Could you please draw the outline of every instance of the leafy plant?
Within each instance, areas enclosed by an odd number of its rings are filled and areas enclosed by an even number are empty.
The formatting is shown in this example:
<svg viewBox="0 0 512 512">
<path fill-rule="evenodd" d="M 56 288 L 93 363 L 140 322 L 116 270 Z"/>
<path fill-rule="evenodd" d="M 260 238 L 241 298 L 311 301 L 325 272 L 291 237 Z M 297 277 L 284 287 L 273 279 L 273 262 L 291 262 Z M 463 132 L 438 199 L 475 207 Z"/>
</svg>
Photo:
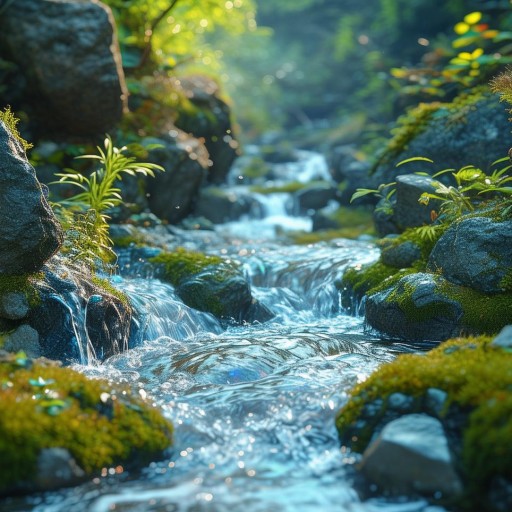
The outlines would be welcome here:
<svg viewBox="0 0 512 512">
<path fill-rule="evenodd" d="M 433 178 L 450 172 L 456 184 L 455 186 L 445 184 L 439 181 L 434 181 L 435 192 L 422 194 L 419 201 L 427 206 L 431 198 L 441 200 L 440 213 L 450 220 L 454 220 L 465 213 L 472 211 L 481 203 L 488 199 L 497 198 L 504 199 L 502 215 L 508 215 L 512 208 L 512 187 L 506 185 L 512 181 L 512 176 L 505 174 L 512 166 L 508 165 L 503 168 L 495 169 L 490 175 L 473 166 L 466 166 L 455 172 L 451 169 L 444 170 L 434 174 Z M 505 157 L 494 162 L 493 166 L 509 159 Z"/>
<path fill-rule="evenodd" d="M 78 156 L 77 159 L 87 159 L 99 162 L 100 167 L 91 173 L 88 177 L 73 169 L 66 169 L 61 173 L 55 175 L 61 178 L 52 184 L 67 184 L 78 188 L 83 191 L 56 205 L 58 209 L 64 207 L 60 212 L 68 234 L 67 245 L 73 259 L 84 261 L 94 268 L 97 259 L 104 262 L 112 262 L 115 256 L 112 250 L 113 242 L 109 237 L 108 210 L 123 203 L 121 191 L 116 185 L 123 175 L 141 175 L 154 177 L 154 171 L 164 171 L 162 166 L 152 163 L 141 163 L 136 161 L 136 157 L 124 155 L 128 147 L 116 148 L 108 134 L 104 141 L 104 149 L 97 147 L 98 154 Z"/>
</svg>

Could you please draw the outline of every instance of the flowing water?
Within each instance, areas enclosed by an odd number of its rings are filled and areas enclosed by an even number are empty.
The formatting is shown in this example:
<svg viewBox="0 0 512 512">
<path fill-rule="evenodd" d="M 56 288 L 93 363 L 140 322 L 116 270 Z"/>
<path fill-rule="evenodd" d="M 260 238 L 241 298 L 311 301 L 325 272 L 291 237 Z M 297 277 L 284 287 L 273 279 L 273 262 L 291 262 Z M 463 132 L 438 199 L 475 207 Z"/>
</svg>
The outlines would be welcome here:
<svg viewBox="0 0 512 512">
<path fill-rule="evenodd" d="M 129 383 L 136 391 L 149 396 L 175 424 L 175 441 L 165 459 L 133 474 L 110 467 L 91 482 L 69 490 L 33 496 L 7 504 L 5 510 L 125 512 L 163 511 L 266 512 L 344 512 L 435 512 L 425 501 L 360 499 L 353 486 L 355 456 L 339 445 L 334 423 L 335 414 L 346 401 L 348 391 L 385 361 L 390 361 L 408 346 L 385 343 L 365 332 L 361 318 L 341 309 L 338 293 L 333 284 L 348 264 L 361 264 L 377 259 L 378 252 L 370 242 L 341 240 L 307 246 L 291 246 L 281 243 L 275 231 L 309 224 L 309 219 L 290 218 L 285 205 L 291 198 L 282 196 L 266 202 L 266 216 L 219 226 L 215 232 L 174 232 L 182 245 L 238 259 L 250 279 L 254 296 L 272 309 L 277 316 L 269 323 L 223 328 L 213 316 L 190 309 L 177 298 L 171 286 L 146 277 L 120 277 L 117 284 L 129 294 L 142 319 L 143 340 L 136 348 L 101 363 L 74 366 L 88 375 Z M 306 181 L 325 173 L 325 164 L 314 154 L 301 160 L 301 178 Z"/>
</svg>

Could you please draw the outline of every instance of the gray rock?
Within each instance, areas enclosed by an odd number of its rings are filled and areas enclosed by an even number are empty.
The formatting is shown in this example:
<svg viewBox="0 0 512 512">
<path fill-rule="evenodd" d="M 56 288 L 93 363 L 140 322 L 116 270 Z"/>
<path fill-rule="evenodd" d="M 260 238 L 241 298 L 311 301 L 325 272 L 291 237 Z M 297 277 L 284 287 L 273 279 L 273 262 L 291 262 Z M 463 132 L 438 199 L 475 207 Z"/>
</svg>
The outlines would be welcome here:
<svg viewBox="0 0 512 512">
<path fill-rule="evenodd" d="M 360 466 L 361 471 L 372 481 L 383 488 L 387 492 L 399 494 L 406 493 L 419 493 L 423 495 L 447 498 L 460 495 L 462 491 L 462 484 L 453 464 L 447 440 L 441 423 L 436 419 L 424 414 L 410 414 L 402 417 L 387 424 L 375 441 L 371 443 L 365 451 Z"/>
<path fill-rule="evenodd" d="M 190 214 L 199 195 L 200 188 L 207 174 L 207 165 L 203 162 L 206 158 L 206 152 L 204 147 L 196 138 L 180 136 L 182 137 L 157 139 L 153 141 L 161 144 L 165 147 L 151 150 L 149 160 L 164 167 L 165 172 L 156 172 L 154 178 L 147 179 L 148 204 L 151 211 L 159 217 L 166 220 L 172 224 L 176 224 Z"/>
<path fill-rule="evenodd" d="M 448 395 L 445 391 L 435 388 L 429 388 L 426 392 L 424 398 L 424 406 L 426 411 L 433 416 L 440 417 L 443 412 L 446 406 Z"/>
<path fill-rule="evenodd" d="M 61 228 L 45 198 L 41 186 L 37 180 L 34 169 L 28 162 L 24 151 L 20 144 L 7 129 L 3 122 L 0 122 L 0 189 L 2 200 L 0 204 L 0 244 L 2 248 L 0 255 L 0 273 L 12 275 L 29 273 L 39 270 L 45 262 L 59 249 L 63 237 Z"/>
<path fill-rule="evenodd" d="M 397 268 L 404 268 L 411 267 L 413 263 L 421 257 L 421 250 L 413 241 L 406 241 L 398 245 L 390 244 L 382 249 L 380 259 L 383 264 Z"/>
<path fill-rule="evenodd" d="M 3 348 L 10 352 L 15 352 L 22 351 L 26 353 L 29 358 L 36 358 L 42 356 L 42 350 L 39 341 L 39 335 L 37 331 L 28 325 L 24 324 L 17 328 L 14 332 L 8 335 L 4 342 Z"/>
<path fill-rule="evenodd" d="M 391 409 L 402 413 L 411 412 L 411 410 L 414 405 L 414 398 L 410 396 L 400 393 L 396 392 L 391 394 L 388 398 L 388 407 Z"/>
<path fill-rule="evenodd" d="M 239 219 L 242 215 L 247 214 L 254 208 L 259 207 L 250 197 L 232 192 L 227 193 L 220 188 L 214 187 L 207 187 L 202 189 L 195 205 L 194 214 L 197 216 L 206 218 L 212 223 L 217 224 Z"/>
<path fill-rule="evenodd" d="M 26 95 L 34 100 L 33 107 L 37 113 L 38 121 L 42 128 L 54 130 L 67 134 L 83 134 L 104 133 L 121 119 L 127 94 L 115 32 L 114 20 L 110 9 L 97 0 L 17 0 L 10 2 L 0 18 L 0 47 L 4 48 L 10 59 L 19 65 L 26 77 L 27 87 Z"/>
<path fill-rule="evenodd" d="M 471 101 L 464 100 L 460 103 L 443 105 L 424 124 L 422 129 L 416 131 L 414 136 L 399 154 L 391 154 L 376 170 L 374 176 L 382 183 L 393 181 L 396 174 L 396 164 L 405 159 L 418 156 L 430 157 L 435 160 L 435 165 L 441 165 L 445 168 L 459 169 L 464 166 L 470 164 L 482 169 L 488 169 L 493 162 L 505 155 L 512 144 L 509 115 L 495 94 L 476 94 Z M 414 165 L 414 170 L 439 169 L 439 167 Z M 406 164 L 412 170 L 413 164 Z"/>
<path fill-rule="evenodd" d="M 45 448 L 39 453 L 37 461 L 37 471 L 34 483 L 37 488 L 43 490 L 49 490 L 78 483 L 84 478 L 85 473 L 78 465 L 67 449 L 61 448 Z"/>
<path fill-rule="evenodd" d="M 373 219 L 376 231 L 381 238 L 390 234 L 395 234 L 401 231 L 395 220 L 394 211 L 386 209 L 383 209 L 386 201 L 382 200 L 377 204 L 373 214 Z M 390 207 L 394 209 L 396 202 L 392 199 Z"/>
<path fill-rule="evenodd" d="M 432 274 L 424 273 L 416 273 L 405 276 L 393 287 L 378 293 L 368 296 L 365 305 L 366 321 L 371 327 L 392 338 L 397 338 L 409 341 L 441 341 L 460 334 L 462 327 L 462 306 L 456 301 L 444 296 L 437 291 L 436 280 L 443 279 Z"/>
<path fill-rule="evenodd" d="M 434 192 L 435 188 L 432 184 L 433 180 L 429 177 L 412 174 L 398 176 L 396 179 L 396 204 L 394 210 L 394 220 L 399 227 L 403 230 L 410 227 L 416 227 L 431 223 L 431 211 L 438 209 L 440 202 L 432 199 L 427 207 L 417 201 L 424 192 Z"/>
<path fill-rule="evenodd" d="M 268 308 L 252 297 L 250 285 L 241 271 L 230 264 L 224 263 L 209 267 L 198 273 L 185 277 L 176 288 L 176 292 L 186 305 L 202 311 L 209 312 L 221 319 L 236 323 L 251 322 L 264 322 L 270 320 L 274 315 Z"/>
<path fill-rule="evenodd" d="M 502 281 L 512 271 L 512 221 L 496 222 L 486 217 L 474 217 L 453 224 L 439 239 L 431 253 L 428 263 L 428 269 L 432 271 L 441 271 L 444 277 L 451 282 L 472 288 L 486 293 L 501 292 L 506 288 Z"/>
<path fill-rule="evenodd" d="M 9 292 L 1 296 L 0 301 L 0 316 L 7 319 L 14 320 L 25 318 L 29 310 L 29 305 L 25 294 L 20 292 Z"/>
<path fill-rule="evenodd" d="M 512 349 L 512 325 L 506 325 L 500 332 L 493 340 L 490 345 L 492 346 L 501 348 Z"/>
<path fill-rule="evenodd" d="M 296 205 L 297 213 L 305 213 L 309 210 L 317 210 L 328 205 L 329 202 L 337 198 L 337 187 L 326 185 L 324 186 L 317 186 L 311 187 L 301 190 L 294 194 L 294 201 Z"/>
</svg>

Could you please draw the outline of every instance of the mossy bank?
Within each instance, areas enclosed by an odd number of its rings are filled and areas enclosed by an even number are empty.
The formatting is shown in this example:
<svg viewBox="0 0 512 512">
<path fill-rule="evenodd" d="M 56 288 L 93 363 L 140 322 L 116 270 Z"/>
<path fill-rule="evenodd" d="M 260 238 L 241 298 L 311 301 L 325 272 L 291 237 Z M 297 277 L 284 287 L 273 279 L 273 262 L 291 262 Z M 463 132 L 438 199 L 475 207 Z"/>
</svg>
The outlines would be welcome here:
<svg viewBox="0 0 512 512">
<path fill-rule="evenodd" d="M 159 411 L 140 397 L 135 396 L 125 387 L 102 380 L 90 380 L 83 375 L 68 368 L 63 368 L 46 360 L 30 360 L 23 353 L 15 354 L 0 353 L 0 494 L 7 495 L 75 483 L 77 476 L 88 477 L 99 473 L 103 468 L 116 467 L 136 467 L 161 457 L 165 449 L 172 444 L 173 426 Z M 67 451 L 75 471 L 68 482 L 57 477 L 53 479 L 42 467 L 41 456 L 50 449 L 58 449 Z M 56 466 L 56 474 L 64 468 Z"/>
</svg>

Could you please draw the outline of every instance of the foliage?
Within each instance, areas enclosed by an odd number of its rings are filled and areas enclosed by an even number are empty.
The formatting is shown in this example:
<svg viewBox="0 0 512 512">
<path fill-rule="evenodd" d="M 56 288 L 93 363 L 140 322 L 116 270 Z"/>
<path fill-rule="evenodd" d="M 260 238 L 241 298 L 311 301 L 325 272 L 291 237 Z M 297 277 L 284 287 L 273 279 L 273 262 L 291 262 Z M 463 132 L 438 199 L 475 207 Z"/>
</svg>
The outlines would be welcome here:
<svg viewBox="0 0 512 512">
<path fill-rule="evenodd" d="M 0 119 L 6 126 L 12 134 L 20 143 L 25 151 L 26 151 L 32 147 L 32 145 L 24 139 L 21 136 L 17 128 L 18 122 L 19 124 L 19 119 L 12 113 L 11 109 L 8 105 L 3 111 L 0 111 Z"/>
<path fill-rule="evenodd" d="M 451 38 L 448 45 L 443 41 L 434 44 L 430 53 L 426 55 L 421 66 L 410 68 L 404 67 L 391 69 L 391 75 L 396 78 L 407 81 L 410 85 L 404 87 L 405 92 L 430 96 L 441 97 L 456 90 L 466 90 L 484 82 L 501 67 L 512 62 L 512 32 L 508 30 L 512 19 L 512 6 L 508 4 L 488 12 L 482 11 L 474 11 L 465 15 L 462 20 L 454 25 Z"/>
<path fill-rule="evenodd" d="M 67 449 L 79 466 L 89 475 L 104 468 L 128 463 L 149 461 L 159 456 L 171 444 L 172 426 L 156 409 L 132 394 L 126 388 L 100 379 L 92 380 L 68 368 L 62 368 L 43 361 L 36 362 L 28 359 L 23 353 L 1 357 L 0 368 L 0 491 L 9 491 L 18 484 L 25 483 L 35 476 L 38 456 L 42 449 L 61 448 Z"/>
<path fill-rule="evenodd" d="M 209 48 L 207 36 L 215 30 L 224 31 L 234 36 L 256 28 L 254 6 L 252 0 L 210 0 L 204 1 L 196 0 L 184 2 L 179 0 L 105 0 L 113 9 L 117 21 L 124 66 L 129 69 L 143 68 L 147 62 L 152 67 L 172 69 L 191 60 L 219 69 L 219 61 L 222 57 L 222 53 Z"/>
<path fill-rule="evenodd" d="M 107 136 L 104 142 L 104 149 L 97 147 L 98 155 L 85 155 L 78 158 L 96 161 L 100 164 L 99 168 L 91 173 L 88 178 L 74 169 L 67 169 L 63 172 L 55 174 L 61 178 L 55 183 L 71 185 L 83 191 L 67 200 L 62 200 L 58 206 L 66 209 L 61 216 L 64 220 L 64 227 L 69 227 L 67 245 L 73 259 L 84 261 L 94 268 L 96 259 L 107 262 L 112 261 L 114 255 L 112 249 L 113 243 L 109 237 L 108 217 L 107 210 L 122 203 L 120 189 L 115 185 L 125 175 L 134 176 L 138 174 L 145 176 L 154 176 L 154 171 L 164 171 L 158 164 L 137 162 L 136 157 L 123 155 L 129 149 L 125 146 L 120 148 L 114 147 L 111 138 Z"/>
<path fill-rule="evenodd" d="M 451 169 L 440 171 L 432 177 L 436 177 L 450 172 L 456 185 L 446 185 L 440 181 L 434 181 L 435 192 L 431 193 L 426 192 L 421 195 L 420 202 L 428 206 L 430 198 L 442 201 L 440 208 L 440 220 L 451 222 L 473 210 L 485 201 L 491 199 L 496 199 L 503 205 L 502 216 L 508 215 L 512 208 L 512 187 L 507 185 L 512 182 L 512 177 L 505 173 L 511 169 L 512 165 L 509 164 L 488 174 L 473 166 L 466 166 L 455 172 Z M 494 165 L 508 161 L 507 157 L 492 163 Z"/>
</svg>

